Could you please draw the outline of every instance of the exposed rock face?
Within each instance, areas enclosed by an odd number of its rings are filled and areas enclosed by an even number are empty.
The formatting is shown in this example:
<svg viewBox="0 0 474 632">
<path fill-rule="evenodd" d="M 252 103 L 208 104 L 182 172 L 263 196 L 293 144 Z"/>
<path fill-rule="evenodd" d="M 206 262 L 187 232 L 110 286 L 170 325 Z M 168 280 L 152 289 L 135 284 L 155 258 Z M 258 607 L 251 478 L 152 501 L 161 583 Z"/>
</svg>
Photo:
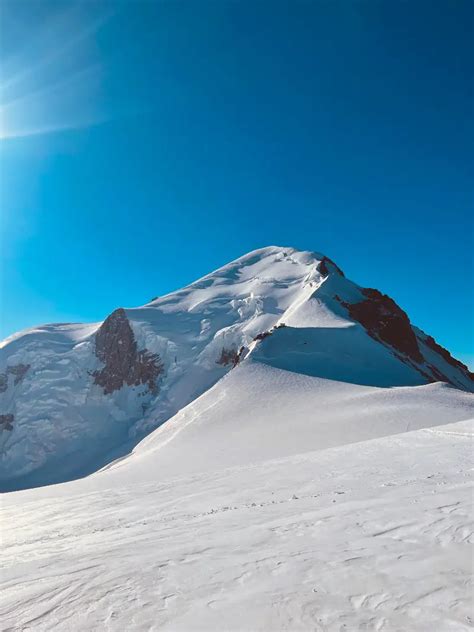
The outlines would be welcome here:
<svg viewBox="0 0 474 632">
<path fill-rule="evenodd" d="M 436 342 L 432 336 L 427 336 L 423 341 L 428 347 L 437 353 L 449 364 L 453 367 L 461 371 L 468 377 L 474 382 L 474 373 L 469 370 L 467 366 L 460 361 L 452 357 L 450 353 L 443 347 Z"/>
<path fill-rule="evenodd" d="M 13 427 L 14 415 L 10 413 L 6 414 L 0 414 L 0 431 L 5 430 L 12 431 Z"/>
<path fill-rule="evenodd" d="M 253 340 L 255 341 L 259 341 L 263 340 L 273 334 L 272 333 L 272 332 L 267 330 L 256 335 Z"/>
<path fill-rule="evenodd" d="M 363 325 L 371 337 L 386 343 L 419 364 L 424 360 L 419 347 L 418 342 L 407 315 L 389 296 L 383 294 L 375 289 L 365 288 L 361 290 L 366 299 L 354 304 L 343 303 L 348 310 L 351 317 Z"/>
<path fill-rule="evenodd" d="M 325 256 L 319 263 L 317 268 L 321 275 L 328 276 L 330 272 L 335 272 L 343 277 L 345 276 L 342 270 L 329 258 Z"/>
<path fill-rule="evenodd" d="M 13 374 L 14 378 L 14 386 L 18 385 L 23 379 L 30 367 L 30 364 L 21 364 L 9 366 L 4 373 L 0 373 L 0 392 L 5 392 L 8 387 L 8 376 Z"/>
<path fill-rule="evenodd" d="M 20 364 L 8 366 L 4 372 L 0 374 L 0 393 L 6 392 L 8 390 L 9 382 L 9 377 L 10 375 L 14 376 L 13 385 L 16 386 L 22 381 L 30 366 L 29 364 L 25 364 L 19 363 Z M 0 432 L 4 430 L 11 431 L 13 430 L 14 415 L 11 413 L 0 414 Z"/>
<path fill-rule="evenodd" d="M 443 381 L 449 383 L 458 388 L 463 388 L 462 384 L 444 374 L 442 370 L 432 365 L 423 354 L 421 342 L 444 359 L 447 363 L 460 372 L 470 381 L 474 383 L 474 374 L 461 362 L 453 357 L 430 336 L 426 336 L 423 332 L 417 335 L 413 329 L 406 313 L 389 297 L 374 289 L 362 288 L 361 292 L 366 298 L 360 302 L 351 304 L 344 302 L 337 294 L 334 298 L 340 302 L 348 311 L 351 317 L 364 326 L 370 336 L 391 346 L 394 352 L 401 360 L 408 359 L 420 366 L 414 366 L 428 381 Z"/>
<path fill-rule="evenodd" d="M 244 351 L 244 347 L 240 347 L 242 348 L 238 351 L 235 349 L 227 349 L 223 348 L 221 354 L 220 358 L 218 359 L 216 363 L 224 366 L 228 365 L 232 365 L 234 368 L 239 363 L 241 358 Z"/>
<path fill-rule="evenodd" d="M 106 395 L 122 388 L 125 384 L 137 386 L 145 383 L 153 394 L 158 391 L 157 382 L 158 378 L 163 371 L 163 365 L 158 354 L 152 353 L 145 349 L 138 351 L 134 334 L 123 308 L 118 308 L 104 322 L 96 333 L 96 346 L 95 351 L 97 358 L 104 363 L 104 367 L 94 372 L 94 383 L 102 386 Z"/>
</svg>

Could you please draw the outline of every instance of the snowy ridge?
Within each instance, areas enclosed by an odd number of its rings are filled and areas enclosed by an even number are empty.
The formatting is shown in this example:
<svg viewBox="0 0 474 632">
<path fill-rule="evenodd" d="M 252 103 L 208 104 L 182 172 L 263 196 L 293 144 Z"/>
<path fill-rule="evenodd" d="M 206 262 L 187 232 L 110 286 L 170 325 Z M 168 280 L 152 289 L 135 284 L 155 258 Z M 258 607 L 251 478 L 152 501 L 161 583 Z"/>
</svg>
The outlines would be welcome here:
<svg viewBox="0 0 474 632">
<path fill-rule="evenodd" d="M 288 432 L 287 455 L 337 444 L 348 429 L 343 420 L 330 431 L 336 438 L 329 441 L 317 423 L 343 417 L 338 403 L 342 393 L 350 393 L 347 409 L 358 410 L 356 402 L 366 401 L 353 418 L 356 426 L 349 440 L 364 439 L 409 429 L 408 416 L 417 427 L 463 419 L 472 415 L 472 374 L 420 330 L 412 327 L 405 313 L 390 299 L 374 290 L 366 290 L 346 279 L 340 269 L 324 255 L 271 246 L 249 253 L 186 287 L 138 308 L 116 310 L 102 323 L 91 325 L 48 325 L 23 332 L 5 340 L 0 351 L 0 484 L 4 490 L 47 484 L 86 475 L 129 453 L 144 437 L 170 419 L 156 437 L 162 437 L 181 424 L 190 427 L 180 437 L 185 438 L 197 424 L 189 422 L 189 418 L 211 420 L 213 409 L 226 419 L 235 418 L 246 406 L 247 416 L 264 400 L 268 411 L 268 423 L 261 430 L 260 445 L 266 444 L 284 403 L 271 388 L 274 379 L 279 382 L 287 400 L 306 411 L 298 434 Z M 223 436 L 236 434 L 235 424 L 222 428 Z M 422 386 L 432 382 L 445 382 L 452 386 Z M 255 378 L 261 391 L 251 388 Z M 358 420 L 365 429 L 358 434 Z M 367 431 L 368 418 L 374 419 Z"/>
</svg>

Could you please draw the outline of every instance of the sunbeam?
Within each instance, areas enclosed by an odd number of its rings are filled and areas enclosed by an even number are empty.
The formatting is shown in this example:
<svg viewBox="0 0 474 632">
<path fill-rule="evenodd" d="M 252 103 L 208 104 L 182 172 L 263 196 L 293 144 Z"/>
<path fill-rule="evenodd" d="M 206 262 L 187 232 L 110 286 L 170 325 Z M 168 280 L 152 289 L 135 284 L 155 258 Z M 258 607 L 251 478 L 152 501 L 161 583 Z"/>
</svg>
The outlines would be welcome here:
<svg viewBox="0 0 474 632">
<path fill-rule="evenodd" d="M 113 16 L 112 12 L 100 10 L 100 15 L 87 13 L 81 5 L 39 21 L 33 32 L 22 32 L 22 40 L 29 43 L 18 50 L 11 47 L 2 66 L 0 90 L 0 140 L 31 136 L 87 127 L 105 121 L 108 117 L 101 101 L 104 62 L 97 44 L 97 34 Z"/>
</svg>

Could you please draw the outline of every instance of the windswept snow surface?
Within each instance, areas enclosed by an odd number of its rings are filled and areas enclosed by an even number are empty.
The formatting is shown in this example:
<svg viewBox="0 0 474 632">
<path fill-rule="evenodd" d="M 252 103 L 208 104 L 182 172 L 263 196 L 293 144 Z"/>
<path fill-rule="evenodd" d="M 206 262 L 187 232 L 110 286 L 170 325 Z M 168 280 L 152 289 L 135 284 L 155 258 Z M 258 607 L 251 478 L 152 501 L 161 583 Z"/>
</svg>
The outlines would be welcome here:
<svg viewBox="0 0 474 632">
<path fill-rule="evenodd" d="M 473 423 L 466 421 L 286 458 L 166 479 L 150 477 L 130 466 L 128 483 L 117 467 L 75 482 L 3 495 L 2 502 L 2 541 L 0 611 L 3 631 L 143 630 L 197 631 L 311 631 L 458 632 L 472 630 L 472 491 L 471 480 Z"/>
</svg>

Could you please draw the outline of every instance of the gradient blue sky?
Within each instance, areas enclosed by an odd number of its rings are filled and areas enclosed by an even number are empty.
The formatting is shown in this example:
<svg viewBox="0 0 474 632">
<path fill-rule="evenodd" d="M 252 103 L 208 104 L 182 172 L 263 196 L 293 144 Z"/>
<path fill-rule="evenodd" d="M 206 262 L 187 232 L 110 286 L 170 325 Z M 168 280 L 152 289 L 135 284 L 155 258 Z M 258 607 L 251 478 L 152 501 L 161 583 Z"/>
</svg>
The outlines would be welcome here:
<svg viewBox="0 0 474 632">
<path fill-rule="evenodd" d="M 383 290 L 396 299 L 416 324 L 473 365 L 473 36 L 474 4 L 469 1 L 272 1 L 67 2 L 3 1 L 1 7 L 1 159 L 1 337 L 41 322 L 102 319 L 117 306 L 135 306 L 189 282 L 253 248 L 274 244 L 320 251 L 333 258 L 354 281 Z"/>
</svg>

